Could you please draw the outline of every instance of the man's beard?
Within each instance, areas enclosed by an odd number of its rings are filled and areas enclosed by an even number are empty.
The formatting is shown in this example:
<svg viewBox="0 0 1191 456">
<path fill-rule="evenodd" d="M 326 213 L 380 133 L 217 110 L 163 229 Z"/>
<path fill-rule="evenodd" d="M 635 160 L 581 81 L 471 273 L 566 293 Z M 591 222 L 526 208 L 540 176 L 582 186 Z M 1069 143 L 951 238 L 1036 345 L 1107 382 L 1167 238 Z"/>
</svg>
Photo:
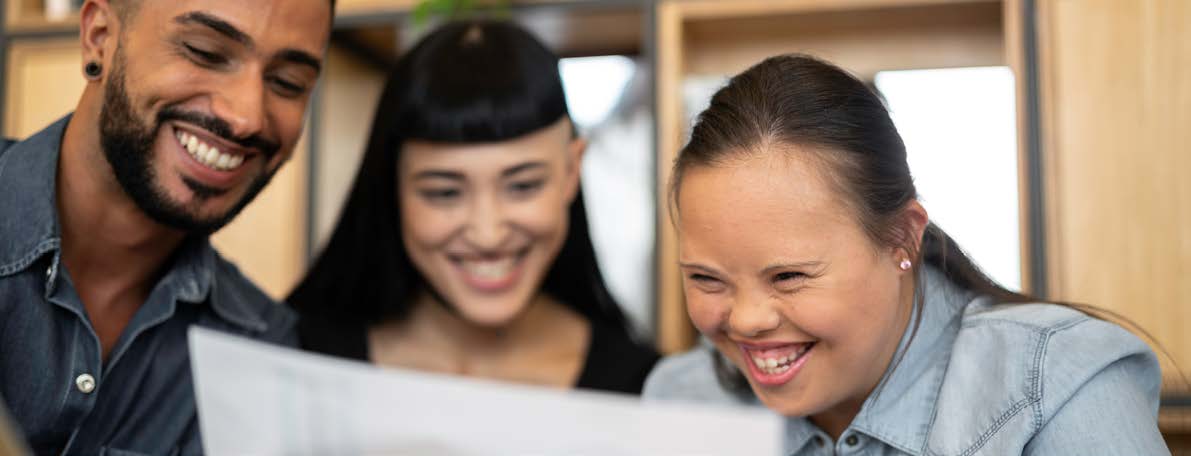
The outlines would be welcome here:
<svg viewBox="0 0 1191 456">
<path fill-rule="evenodd" d="M 105 88 L 104 100 L 100 115 L 100 137 L 104 155 L 122 189 L 144 213 L 160 224 L 192 234 L 207 235 L 225 226 L 265 187 L 277 170 L 266 170 L 253 180 L 242 198 L 224 213 L 203 217 L 199 213 L 203 202 L 229 191 L 210 187 L 184 176 L 182 180 L 192 192 L 194 201 L 188 204 L 173 200 L 160 182 L 152 165 L 155 139 L 166 121 L 177 120 L 189 122 L 229 141 L 247 147 L 254 147 L 261 151 L 265 163 L 269 163 L 280 149 L 276 143 L 257 136 L 241 139 L 234 138 L 227 122 L 212 116 L 183 111 L 169 105 L 157 114 L 154 125 L 143 125 L 134 113 L 125 86 L 123 50 L 118 46 L 113 61 L 113 68 Z"/>
</svg>

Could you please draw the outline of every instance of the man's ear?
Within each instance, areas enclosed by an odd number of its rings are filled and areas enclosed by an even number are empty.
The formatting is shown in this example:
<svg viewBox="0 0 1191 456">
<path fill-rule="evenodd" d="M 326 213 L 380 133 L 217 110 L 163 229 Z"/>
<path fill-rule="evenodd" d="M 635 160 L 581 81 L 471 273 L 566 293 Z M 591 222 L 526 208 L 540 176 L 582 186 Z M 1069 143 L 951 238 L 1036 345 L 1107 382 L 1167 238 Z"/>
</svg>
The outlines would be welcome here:
<svg viewBox="0 0 1191 456">
<path fill-rule="evenodd" d="M 576 137 L 571 139 L 567 146 L 567 189 L 566 187 L 568 204 L 572 203 L 578 192 L 580 185 L 580 177 L 582 165 L 582 160 L 587 148 L 588 143 L 584 137 Z"/>
<path fill-rule="evenodd" d="M 116 12 L 107 0 L 86 0 L 80 11 L 80 37 L 84 69 L 90 63 L 100 64 L 100 71 L 110 71 L 116 46 L 116 39 L 120 26 Z M 88 78 L 93 80 L 100 78 Z"/>
</svg>

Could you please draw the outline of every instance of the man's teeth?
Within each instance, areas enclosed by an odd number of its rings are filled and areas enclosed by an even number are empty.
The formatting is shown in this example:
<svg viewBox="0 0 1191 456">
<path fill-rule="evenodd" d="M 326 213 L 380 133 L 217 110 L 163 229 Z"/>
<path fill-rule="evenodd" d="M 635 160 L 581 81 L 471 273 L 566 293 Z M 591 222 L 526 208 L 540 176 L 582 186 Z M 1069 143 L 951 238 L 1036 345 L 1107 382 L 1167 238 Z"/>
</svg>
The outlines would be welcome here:
<svg viewBox="0 0 1191 456">
<path fill-rule="evenodd" d="M 754 355 L 751 359 L 755 366 L 763 372 L 769 375 L 773 375 L 783 373 L 787 371 L 791 368 L 791 364 L 807 351 L 811 346 L 811 344 L 803 344 L 796 352 L 785 356 L 766 358 Z"/>
<path fill-rule="evenodd" d="M 510 257 L 498 260 L 465 260 L 461 262 L 464 269 L 470 274 L 482 279 L 500 279 L 506 277 L 512 272 L 515 261 L 515 258 Z"/>
<path fill-rule="evenodd" d="M 229 171 L 237 168 L 244 162 L 245 156 L 229 154 L 220 152 L 216 147 L 208 145 L 200 140 L 194 135 L 181 131 L 176 131 L 176 136 L 181 146 L 188 151 L 189 154 L 199 162 L 213 169 L 224 171 Z"/>
</svg>

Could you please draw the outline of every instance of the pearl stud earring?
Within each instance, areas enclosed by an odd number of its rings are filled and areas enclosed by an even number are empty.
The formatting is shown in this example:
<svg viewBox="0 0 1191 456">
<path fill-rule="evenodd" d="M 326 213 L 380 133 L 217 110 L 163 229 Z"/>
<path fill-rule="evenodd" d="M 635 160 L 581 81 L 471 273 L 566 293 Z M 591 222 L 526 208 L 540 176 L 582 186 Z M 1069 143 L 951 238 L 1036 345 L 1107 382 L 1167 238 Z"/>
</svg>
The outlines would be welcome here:
<svg viewBox="0 0 1191 456">
<path fill-rule="evenodd" d="M 899 265 L 900 270 L 907 270 L 911 269 L 912 265 L 912 262 L 908 259 L 902 259 Z"/>
</svg>

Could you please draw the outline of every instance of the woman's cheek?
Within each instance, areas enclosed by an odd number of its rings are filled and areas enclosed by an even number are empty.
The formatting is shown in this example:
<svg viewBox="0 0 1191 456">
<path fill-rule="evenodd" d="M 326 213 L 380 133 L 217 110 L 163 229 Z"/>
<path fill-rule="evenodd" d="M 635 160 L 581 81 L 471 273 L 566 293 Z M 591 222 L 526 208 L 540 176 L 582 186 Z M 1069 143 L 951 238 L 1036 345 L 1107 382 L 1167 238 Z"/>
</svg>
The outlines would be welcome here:
<svg viewBox="0 0 1191 456">
<path fill-rule="evenodd" d="M 693 324 L 701 333 L 708 334 L 713 334 L 719 330 L 727 319 L 730 308 L 727 304 L 716 299 L 704 296 L 697 296 L 695 292 L 688 291 L 687 296 L 687 310 Z"/>
<path fill-rule="evenodd" d="M 402 213 L 402 231 L 406 236 L 419 244 L 425 245 L 438 244 L 446 241 L 459 227 L 459 215 L 448 209 L 436 208 L 422 202 L 411 199 L 403 200 Z"/>
<path fill-rule="evenodd" d="M 507 205 L 507 220 L 517 226 L 528 231 L 538 238 L 551 238 L 564 235 L 568 227 L 569 215 L 568 208 L 560 203 L 561 198 L 553 194 L 545 193 L 526 200 Z"/>
</svg>

